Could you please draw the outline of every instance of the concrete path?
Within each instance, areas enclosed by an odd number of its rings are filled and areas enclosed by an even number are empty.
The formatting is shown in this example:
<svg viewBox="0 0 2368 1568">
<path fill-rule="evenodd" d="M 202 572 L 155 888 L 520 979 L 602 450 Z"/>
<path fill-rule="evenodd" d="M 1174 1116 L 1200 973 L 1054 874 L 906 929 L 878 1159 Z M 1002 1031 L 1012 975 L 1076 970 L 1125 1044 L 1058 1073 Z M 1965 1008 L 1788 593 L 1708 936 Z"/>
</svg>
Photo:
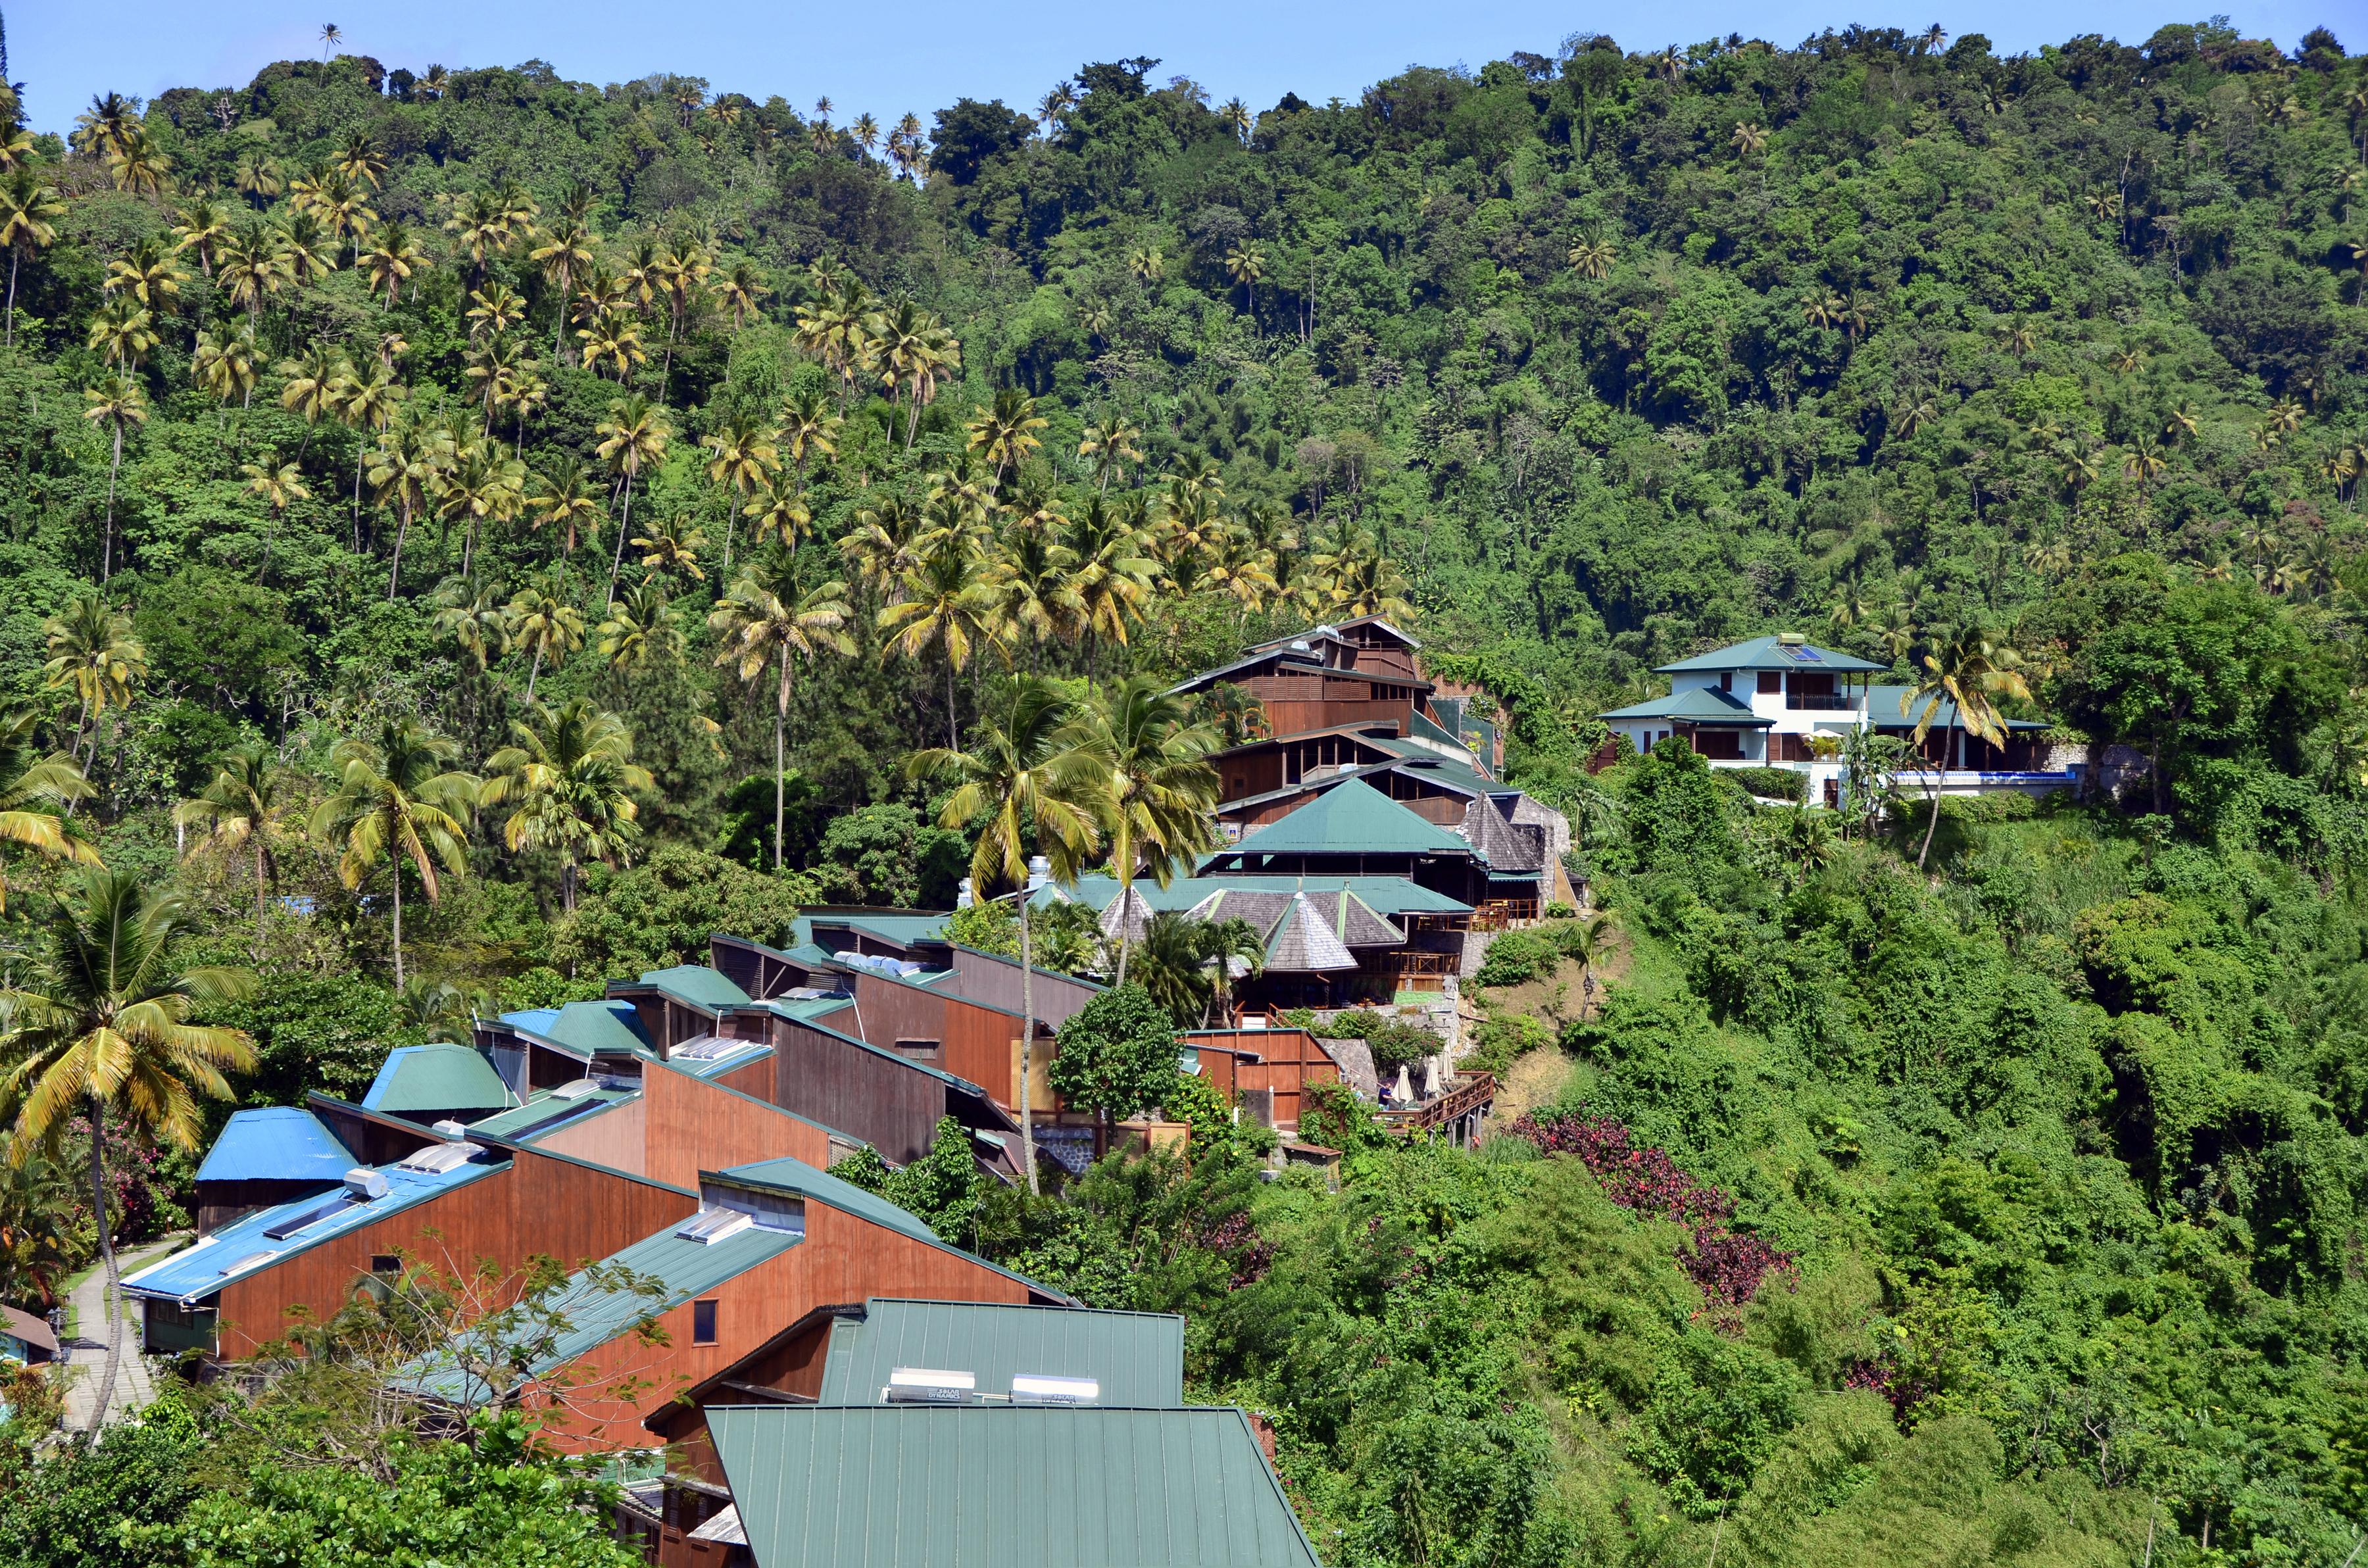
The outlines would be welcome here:
<svg viewBox="0 0 2368 1568">
<path fill-rule="evenodd" d="M 106 1277 L 103 1267 L 93 1270 L 70 1291 L 76 1331 L 61 1345 L 69 1369 L 63 1424 L 71 1430 L 88 1431 L 106 1363 Z M 148 1367 L 140 1351 L 140 1317 L 127 1299 L 123 1303 L 123 1347 L 114 1395 L 109 1401 L 105 1419 L 114 1423 L 154 1397 Z M 189 1238 L 182 1233 L 119 1256 L 119 1277 L 127 1277 L 143 1265 L 184 1245 Z"/>
</svg>

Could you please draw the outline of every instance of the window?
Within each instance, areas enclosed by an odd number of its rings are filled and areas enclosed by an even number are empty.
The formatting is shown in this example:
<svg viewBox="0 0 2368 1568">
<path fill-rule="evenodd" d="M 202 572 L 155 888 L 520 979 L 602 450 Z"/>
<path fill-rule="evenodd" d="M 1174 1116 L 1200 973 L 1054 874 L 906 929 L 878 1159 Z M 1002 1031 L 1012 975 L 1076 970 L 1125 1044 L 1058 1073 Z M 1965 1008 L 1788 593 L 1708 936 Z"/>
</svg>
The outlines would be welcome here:
<svg viewBox="0 0 2368 1568">
<path fill-rule="evenodd" d="M 1720 688 L 1723 692 L 1731 692 L 1733 687 L 1733 672 L 1721 672 L 1719 679 Z"/>
<path fill-rule="evenodd" d="M 398 1255 L 371 1255 L 370 1271 L 373 1276 L 385 1277 L 399 1277 L 403 1271 L 402 1260 Z"/>
<path fill-rule="evenodd" d="M 1757 677 L 1757 693 L 1761 695 L 1781 694 L 1782 690 L 1782 671 L 1759 671 Z"/>
<path fill-rule="evenodd" d="M 939 1060 L 941 1052 L 941 1041 L 934 1039 L 914 1039 L 899 1038 L 894 1042 L 894 1049 L 899 1054 L 914 1061 L 934 1062 Z"/>
<path fill-rule="evenodd" d="M 711 1299 L 693 1301 L 692 1342 L 694 1346 L 712 1346 L 718 1343 L 717 1327 L 718 1301 Z"/>
</svg>

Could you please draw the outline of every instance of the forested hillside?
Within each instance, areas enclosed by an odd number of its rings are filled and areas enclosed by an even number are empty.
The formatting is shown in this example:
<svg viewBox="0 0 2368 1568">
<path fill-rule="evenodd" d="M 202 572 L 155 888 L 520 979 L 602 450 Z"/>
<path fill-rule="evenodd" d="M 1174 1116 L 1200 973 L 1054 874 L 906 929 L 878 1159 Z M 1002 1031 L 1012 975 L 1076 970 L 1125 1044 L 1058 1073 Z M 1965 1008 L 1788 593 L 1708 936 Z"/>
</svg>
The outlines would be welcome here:
<svg viewBox="0 0 2368 1568">
<path fill-rule="evenodd" d="M 0 132 L 0 702 L 1 970 L 30 988 L 89 949 L 88 864 L 186 896 L 150 967 L 240 977 L 184 986 L 229 1094 L 128 1109 L 107 1135 L 126 1234 L 169 1227 L 195 1140 L 232 1105 L 360 1091 L 390 1044 L 449 1034 L 472 1006 L 547 1005 L 697 950 L 712 928 L 776 934 L 802 902 L 947 906 L 973 848 L 905 764 L 917 748 L 992 746 L 1025 676 L 1088 694 L 1223 664 L 1244 641 L 1330 617 L 1389 613 L 1501 709 L 1513 778 L 1573 819 L 1573 871 L 1610 913 L 1594 1003 L 1554 921 L 1492 962 L 1483 1058 L 1542 1090 L 1478 1154 L 1393 1142 L 1335 1104 L 1345 1183 L 1258 1182 L 1215 1107 L 1191 1160 L 1111 1161 L 1041 1202 L 983 1189 L 963 1152 L 878 1179 L 941 1230 L 1094 1303 L 1189 1312 L 1195 1388 L 1266 1412 L 1308 1532 L 1327 1563 L 2352 1562 L 2368 1523 L 2368 662 L 2359 485 L 2368 466 L 2368 72 L 2323 29 L 2291 56 L 2215 22 L 2002 58 L 1982 38 L 1863 29 L 1634 53 L 1594 34 L 1465 72 L 1413 67 L 1350 101 L 1244 106 L 1145 59 L 1088 63 L 1035 105 L 966 100 L 887 126 L 730 82 L 567 83 L 548 67 L 400 70 L 348 55 L 89 108 L 71 139 Z M 1891 804 L 1883 818 L 1760 807 L 1675 742 L 1589 777 L 1601 709 L 1659 692 L 1654 665 L 1774 630 L 1799 631 L 2135 758 L 2120 800 Z M 0 1473 L 0 1560 L 78 1561 L 89 1509 L 122 1510 L 121 1562 L 287 1562 L 220 1496 L 336 1513 L 341 1486 L 196 1397 L 84 1458 L 35 1464 L 20 1422 Z M 95 1245 L 74 1123 L 16 1070 L 48 1015 L 0 1002 L 19 1163 L 0 1187 L 0 1294 L 38 1310 Z M 369 1483 L 470 1485 L 432 1451 Z M 211 1464 L 216 1503 L 142 1480 Z"/>
</svg>

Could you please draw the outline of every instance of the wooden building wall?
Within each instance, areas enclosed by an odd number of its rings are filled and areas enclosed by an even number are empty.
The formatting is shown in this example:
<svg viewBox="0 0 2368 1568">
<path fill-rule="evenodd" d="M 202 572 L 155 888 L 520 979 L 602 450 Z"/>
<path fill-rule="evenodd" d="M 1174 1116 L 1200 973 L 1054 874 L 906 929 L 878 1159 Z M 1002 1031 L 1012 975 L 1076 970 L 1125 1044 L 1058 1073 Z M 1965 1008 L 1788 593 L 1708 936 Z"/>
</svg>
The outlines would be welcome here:
<svg viewBox="0 0 2368 1568">
<path fill-rule="evenodd" d="M 998 956 L 957 948 L 951 955 L 959 993 L 967 999 L 1017 1014 L 1022 1009 L 1022 971 L 1018 961 Z M 1035 1017 L 1055 1029 L 1099 994 L 1099 988 L 1088 983 L 1037 968 L 1031 984 Z"/>
<path fill-rule="evenodd" d="M 868 974 L 853 976 L 853 989 L 864 1040 L 876 1046 L 901 1051 L 898 1041 L 938 1041 L 935 1054 L 912 1050 L 913 1058 L 985 1089 L 991 1097 L 1008 1108 L 1017 1101 L 1017 1085 L 1011 1062 L 1013 1042 L 1019 1037 L 1019 1017 L 938 990 Z"/>
<path fill-rule="evenodd" d="M 1272 1090 L 1275 1119 L 1278 1123 L 1295 1125 L 1299 1120 L 1307 1085 L 1341 1081 L 1338 1066 L 1312 1034 L 1298 1028 L 1233 1031 L 1190 1031 L 1181 1038 L 1197 1053 L 1204 1079 L 1235 1099 L 1247 1090 Z"/>
<path fill-rule="evenodd" d="M 535 1147 L 550 1153 L 568 1156 L 638 1176 L 654 1176 L 648 1161 L 647 1108 L 643 1099 L 620 1101 L 535 1141 Z M 644 1072 L 644 1089 L 655 1072 Z M 695 1181 L 677 1184 L 695 1187 Z"/>
<path fill-rule="evenodd" d="M 711 1077 L 707 1081 L 760 1099 L 768 1099 L 772 1089 L 776 1070 L 770 1057 L 757 1059 Z M 769 1039 L 769 1032 L 764 1018 L 743 1016 L 735 1018 L 734 1038 Z"/>
<path fill-rule="evenodd" d="M 822 1170 L 830 1164 L 829 1138 L 825 1130 L 768 1104 L 669 1068 L 655 1067 L 645 1073 L 643 1101 L 647 1116 L 647 1174 L 660 1181 L 697 1189 L 700 1173 L 782 1157 L 793 1157 Z"/>
<path fill-rule="evenodd" d="M 734 1370 L 733 1381 L 778 1391 L 807 1403 L 819 1399 L 833 1318 L 823 1315 Z M 708 1434 L 703 1405 L 692 1403 L 666 1405 L 645 1418 L 643 1426 L 677 1449 L 681 1460 L 696 1477 L 713 1485 L 729 1487 L 728 1480 Z M 732 1389 L 718 1389 L 712 1397 L 717 1403 L 751 1403 L 754 1397 Z M 861 1303 L 837 1303 L 860 1309 Z"/>
<path fill-rule="evenodd" d="M 717 1301 L 716 1345 L 692 1346 L 692 1301 L 657 1316 L 671 1343 L 658 1347 L 630 1335 L 598 1347 L 576 1363 L 568 1410 L 555 1413 L 542 1435 L 566 1452 L 650 1447 L 654 1439 L 643 1423 L 689 1388 L 723 1372 L 815 1308 L 882 1295 L 1024 1304 L 1031 1295 L 1024 1284 L 973 1260 L 810 1200 L 803 1241 L 704 1296 Z M 633 1378 L 651 1383 L 629 1398 L 603 1397 Z"/>
<path fill-rule="evenodd" d="M 771 1023 L 775 1076 L 769 1098 L 776 1105 L 871 1144 L 887 1160 L 899 1165 L 927 1153 L 937 1121 L 946 1113 L 947 1087 L 939 1079 L 865 1050 L 822 1028 L 800 1021 L 775 1017 Z M 841 1012 L 836 1020 L 852 1026 L 851 1015 Z"/>
<path fill-rule="evenodd" d="M 511 1150 L 508 1166 L 230 1282 L 220 1294 L 220 1355 L 236 1360 L 288 1331 L 288 1309 L 301 1304 L 324 1319 L 343 1306 L 376 1256 L 408 1252 L 425 1266 L 464 1274 L 488 1256 L 506 1273 L 515 1272 L 537 1253 L 552 1256 L 570 1265 L 608 1256 L 698 1211 L 698 1196 L 614 1171 L 598 1169 L 523 1148 Z"/>
</svg>

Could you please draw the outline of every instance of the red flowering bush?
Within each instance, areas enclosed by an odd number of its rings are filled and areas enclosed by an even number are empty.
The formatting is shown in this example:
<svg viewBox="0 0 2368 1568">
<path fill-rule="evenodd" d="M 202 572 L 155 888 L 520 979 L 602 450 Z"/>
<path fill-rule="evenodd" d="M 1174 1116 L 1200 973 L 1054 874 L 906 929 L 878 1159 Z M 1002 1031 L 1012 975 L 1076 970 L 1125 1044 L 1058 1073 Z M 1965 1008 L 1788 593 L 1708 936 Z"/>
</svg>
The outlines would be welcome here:
<svg viewBox="0 0 2368 1568">
<path fill-rule="evenodd" d="M 1624 1122 L 1574 1111 L 1557 1114 L 1527 1114 L 1513 1124 L 1512 1134 L 1533 1143 L 1543 1153 L 1576 1155 L 1597 1177 L 1607 1196 L 1621 1207 L 1690 1227 L 1695 1245 L 1681 1262 L 1717 1312 L 1728 1314 L 1750 1301 L 1770 1274 L 1790 1268 L 1796 1255 L 1777 1250 L 1759 1236 L 1732 1229 L 1734 1199 L 1717 1186 L 1696 1181 L 1657 1146 L 1637 1146 Z"/>
</svg>

